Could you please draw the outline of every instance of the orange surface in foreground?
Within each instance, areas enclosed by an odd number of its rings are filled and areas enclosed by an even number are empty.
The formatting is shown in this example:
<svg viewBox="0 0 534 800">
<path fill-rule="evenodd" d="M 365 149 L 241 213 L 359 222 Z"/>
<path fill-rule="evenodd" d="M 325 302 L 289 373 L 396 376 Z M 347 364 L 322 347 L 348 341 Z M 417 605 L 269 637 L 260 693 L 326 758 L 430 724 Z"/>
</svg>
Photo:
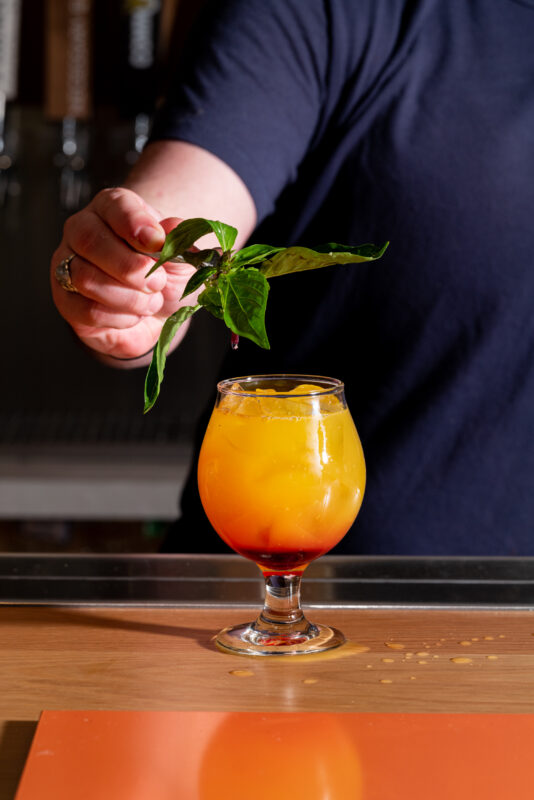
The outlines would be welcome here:
<svg viewBox="0 0 534 800">
<path fill-rule="evenodd" d="M 309 553 L 315 557 L 330 550 L 345 534 L 356 517 L 362 501 L 365 484 L 365 465 L 360 441 L 350 414 L 335 397 L 315 398 L 283 398 L 265 394 L 256 397 L 230 398 L 212 413 L 200 454 L 198 476 L 200 494 L 204 508 L 215 530 L 234 549 L 257 560 L 251 553 Z"/>
<path fill-rule="evenodd" d="M 534 740 L 534 715 L 489 714 L 471 715 L 458 714 L 282 713 L 47 711 L 41 717 L 16 800 L 233 800 L 302 799 L 311 800 L 479 800 L 531 800 L 534 783 L 532 744 Z"/>
</svg>

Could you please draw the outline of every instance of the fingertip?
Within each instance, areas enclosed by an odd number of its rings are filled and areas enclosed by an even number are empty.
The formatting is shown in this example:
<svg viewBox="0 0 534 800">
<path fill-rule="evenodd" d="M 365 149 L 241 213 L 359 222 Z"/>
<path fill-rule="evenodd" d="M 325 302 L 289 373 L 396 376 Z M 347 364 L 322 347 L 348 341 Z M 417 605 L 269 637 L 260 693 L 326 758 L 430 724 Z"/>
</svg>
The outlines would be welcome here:
<svg viewBox="0 0 534 800">
<path fill-rule="evenodd" d="M 145 248 L 149 251 L 159 251 L 163 245 L 165 238 L 165 233 L 161 226 L 154 226 L 142 225 L 134 234 L 134 238 Z"/>
<path fill-rule="evenodd" d="M 146 281 L 145 287 L 144 291 L 148 293 L 161 292 L 165 288 L 167 281 L 167 274 L 164 269 L 157 269 Z"/>
<path fill-rule="evenodd" d="M 184 219 L 177 217 L 168 217 L 160 221 L 161 226 L 167 235 L 171 231 L 178 226 Z"/>
</svg>

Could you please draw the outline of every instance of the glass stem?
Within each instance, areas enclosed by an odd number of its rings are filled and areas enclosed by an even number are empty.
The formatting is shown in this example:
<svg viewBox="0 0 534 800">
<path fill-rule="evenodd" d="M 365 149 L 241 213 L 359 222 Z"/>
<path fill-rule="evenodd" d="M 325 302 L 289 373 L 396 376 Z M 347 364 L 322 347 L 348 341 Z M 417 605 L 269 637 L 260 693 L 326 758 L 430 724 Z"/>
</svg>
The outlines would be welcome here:
<svg viewBox="0 0 534 800">
<path fill-rule="evenodd" d="M 257 622 L 270 626 L 274 624 L 297 624 L 305 619 L 300 606 L 300 596 L 301 574 L 270 574 L 265 575 L 265 598 L 264 607 Z"/>
</svg>

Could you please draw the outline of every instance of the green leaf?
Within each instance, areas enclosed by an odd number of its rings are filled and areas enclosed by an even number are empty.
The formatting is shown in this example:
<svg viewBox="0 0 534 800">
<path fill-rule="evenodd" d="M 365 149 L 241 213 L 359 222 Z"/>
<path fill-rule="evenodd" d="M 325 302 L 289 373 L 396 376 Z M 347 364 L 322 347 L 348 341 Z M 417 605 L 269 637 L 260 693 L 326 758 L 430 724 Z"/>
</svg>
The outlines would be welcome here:
<svg viewBox="0 0 534 800">
<path fill-rule="evenodd" d="M 150 275 L 160 266 L 171 259 L 183 256 L 199 238 L 213 230 L 209 221 L 203 218 L 191 218 L 183 221 L 166 235 L 166 238 L 159 258 L 146 275 L 147 278 Z"/>
<path fill-rule="evenodd" d="M 382 245 L 378 246 L 372 243 L 368 243 L 356 246 L 350 246 L 333 243 L 328 243 L 318 246 L 314 246 L 314 251 L 320 253 L 328 253 L 334 255 L 341 253 L 345 253 L 359 256 L 358 260 L 376 260 L 382 256 L 389 246 L 389 240 Z"/>
<path fill-rule="evenodd" d="M 217 249 L 205 249 L 203 250 L 193 251 L 189 250 L 184 253 L 183 260 L 188 264 L 195 267 L 197 269 L 201 267 L 218 267 L 221 261 L 221 256 Z"/>
<path fill-rule="evenodd" d="M 200 218 L 185 220 L 168 234 L 159 258 L 147 275 L 167 261 L 187 262 L 197 269 L 186 285 L 182 297 L 186 297 L 204 285 L 204 290 L 199 294 L 198 305 L 183 307 L 168 318 L 163 327 L 145 381 L 145 414 L 154 404 L 160 392 L 168 349 L 179 327 L 198 310 L 202 307 L 218 318 L 222 319 L 234 334 L 248 338 L 266 350 L 270 347 L 265 328 L 265 313 L 269 289 L 268 278 L 289 273 L 321 268 L 330 265 L 373 261 L 381 257 L 388 246 L 388 241 L 380 247 L 370 244 L 352 247 L 331 243 L 312 249 L 301 247 L 284 248 L 258 244 L 246 247 L 232 255 L 231 251 L 237 235 L 236 229 L 221 222 Z M 213 249 L 191 252 L 191 248 L 198 239 L 210 232 L 215 233 L 222 250 Z"/>
<path fill-rule="evenodd" d="M 237 234 L 237 229 L 227 224 L 216 221 L 207 220 L 210 224 L 218 240 L 223 252 L 230 251 L 234 244 Z"/>
<path fill-rule="evenodd" d="M 344 264 L 378 260 L 388 247 L 389 241 L 380 247 L 370 244 L 366 244 L 351 248 L 331 243 L 322 246 L 314 250 L 303 247 L 291 247 L 281 251 L 263 263 L 259 268 L 262 274 L 267 278 L 275 277 L 280 275 L 320 268 L 336 264 Z"/>
<path fill-rule="evenodd" d="M 199 305 L 195 306 L 186 306 L 181 308 L 167 319 L 163 326 L 162 330 L 154 351 L 151 363 L 148 369 L 145 381 L 145 390 L 144 394 L 145 400 L 144 413 L 150 410 L 156 402 L 163 379 L 166 357 L 170 345 L 180 326 L 198 310 L 202 307 Z"/>
<path fill-rule="evenodd" d="M 281 247 L 274 247 L 267 245 L 255 244 L 242 249 L 233 255 L 231 262 L 233 266 L 243 266 L 263 262 L 270 256 L 285 249 Z"/>
<path fill-rule="evenodd" d="M 217 286 L 207 287 L 198 297 L 198 303 L 218 319 L 223 319 L 224 314 L 220 292 Z"/>
<path fill-rule="evenodd" d="M 235 333 L 250 339 L 261 347 L 266 349 L 270 347 L 265 328 L 265 313 L 269 287 L 268 282 L 258 269 L 252 267 L 247 269 L 243 268 L 238 268 L 220 276 L 219 285 L 221 289 L 225 324 Z"/>
<path fill-rule="evenodd" d="M 212 275 L 216 272 L 217 268 L 213 266 L 199 267 L 193 275 L 192 275 L 187 284 L 181 297 L 181 300 L 195 291 Z"/>
<path fill-rule="evenodd" d="M 188 262 L 192 255 L 186 253 L 198 239 L 210 232 L 214 232 L 223 250 L 230 250 L 237 235 L 237 229 L 223 223 L 202 218 L 191 218 L 183 221 L 167 234 L 161 253 L 157 261 L 150 269 L 145 277 L 149 276 L 160 266 L 166 262 L 175 259 Z"/>
</svg>

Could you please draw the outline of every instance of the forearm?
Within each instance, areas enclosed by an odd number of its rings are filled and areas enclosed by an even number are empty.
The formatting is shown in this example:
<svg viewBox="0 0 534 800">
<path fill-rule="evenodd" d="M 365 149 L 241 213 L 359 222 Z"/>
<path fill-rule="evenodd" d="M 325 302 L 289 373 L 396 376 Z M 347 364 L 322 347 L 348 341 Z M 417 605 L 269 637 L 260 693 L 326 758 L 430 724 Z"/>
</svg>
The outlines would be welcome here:
<svg viewBox="0 0 534 800">
<path fill-rule="evenodd" d="M 150 143 L 123 184 L 137 193 L 163 217 L 176 216 L 183 218 L 202 217 L 219 220 L 232 225 L 238 229 L 237 248 L 243 246 L 256 225 L 256 214 L 254 204 L 248 189 L 236 173 L 221 160 L 207 151 L 186 142 L 167 140 Z M 217 244 L 214 235 L 201 240 L 206 246 Z"/>
</svg>

